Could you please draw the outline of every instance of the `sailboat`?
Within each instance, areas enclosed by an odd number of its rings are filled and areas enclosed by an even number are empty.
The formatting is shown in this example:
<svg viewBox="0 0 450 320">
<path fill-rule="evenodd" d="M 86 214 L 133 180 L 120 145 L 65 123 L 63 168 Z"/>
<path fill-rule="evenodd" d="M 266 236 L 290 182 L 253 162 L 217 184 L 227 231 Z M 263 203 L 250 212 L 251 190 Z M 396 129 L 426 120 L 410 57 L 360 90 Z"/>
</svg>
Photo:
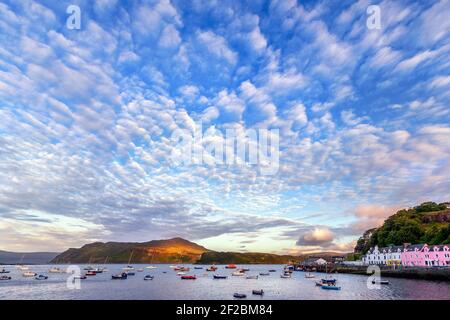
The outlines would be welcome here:
<svg viewBox="0 0 450 320">
<path fill-rule="evenodd" d="M 52 273 L 63 273 L 63 270 L 57 267 L 53 267 L 47 272 Z"/>
<path fill-rule="evenodd" d="M 25 271 L 29 270 L 29 267 L 22 264 L 23 262 L 23 261 L 25 254 L 23 254 L 19 263 L 17 267 L 20 271 Z"/>
<path fill-rule="evenodd" d="M 98 264 L 96 267 L 91 269 L 91 271 L 92 271 L 98 274 L 99 273 L 107 272 L 107 269 L 104 267 L 100 267 Z M 108 257 L 106 257 L 104 263 L 105 264 L 106 264 Z"/>
<path fill-rule="evenodd" d="M 148 269 L 155 269 L 158 267 L 151 265 L 144 268 Z M 152 254 L 151 257 L 150 262 L 152 265 L 153 256 Z"/>
<path fill-rule="evenodd" d="M 125 268 L 121 269 L 128 274 L 126 275 L 134 275 L 134 268 L 131 264 L 130 265 L 133 254 L 134 251 L 132 250 L 130 254 L 129 261 L 128 259 L 128 264 Z"/>
<path fill-rule="evenodd" d="M 91 266 L 91 262 L 92 258 L 91 256 L 88 263 L 88 266 L 83 269 L 86 271 L 93 271 L 94 269 L 95 268 Z"/>
</svg>

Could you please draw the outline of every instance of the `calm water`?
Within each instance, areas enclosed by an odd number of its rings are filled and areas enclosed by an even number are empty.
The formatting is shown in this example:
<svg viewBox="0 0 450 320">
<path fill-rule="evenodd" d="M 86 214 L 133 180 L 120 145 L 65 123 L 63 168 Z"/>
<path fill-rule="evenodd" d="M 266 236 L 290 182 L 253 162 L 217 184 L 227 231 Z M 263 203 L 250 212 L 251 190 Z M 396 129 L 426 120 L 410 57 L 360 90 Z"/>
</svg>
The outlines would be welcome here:
<svg viewBox="0 0 450 320">
<path fill-rule="evenodd" d="M 136 272 L 136 276 L 129 276 L 127 280 L 111 280 L 111 275 L 120 272 L 124 265 L 108 265 L 108 272 L 81 280 L 81 290 L 69 290 L 66 285 L 66 280 L 69 275 L 64 273 L 60 274 L 47 273 L 52 266 L 30 266 L 30 271 L 48 275 L 49 279 L 43 281 L 22 277 L 22 271 L 17 270 L 15 266 L 1 266 L 12 272 L 8 274 L 14 279 L 7 281 L 0 281 L 0 300 L 9 299 L 142 299 L 148 300 L 163 299 L 212 299 L 216 300 L 233 299 L 232 295 L 236 292 L 246 293 L 249 299 L 351 299 L 450 299 L 450 283 L 443 282 L 389 278 L 390 285 L 381 286 L 381 289 L 367 289 L 367 276 L 339 274 L 334 275 L 343 289 L 339 291 L 328 291 L 315 286 L 314 279 L 304 278 L 305 272 L 294 272 L 291 279 L 280 279 L 282 265 L 238 265 L 251 269 L 247 274 L 254 275 L 273 269 L 278 270 L 268 276 L 259 276 L 259 279 L 247 279 L 243 277 L 230 276 L 233 271 L 220 266 L 216 273 L 229 276 L 226 280 L 216 280 L 212 279 L 214 272 L 208 272 L 204 270 L 194 270 L 192 265 L 183 265 L 191 268 L 190 274 L 197 274 L 197 280 L 183 280 L 167 265 L 155 265 L 159 268 L 151 270 L 145 268 L 143 272 Z M 254 296 L 250 292 L 254 289 L 263 289 L 265 293 L 264 297 Z M 151 282 L 142 280 L 147 273 L 156 276 Z M 133 265 L 136 269 L 145 267 L 145 265 Z M 324 274 L 317 273 L 316 278 L 320 279 Z M 64 270 L 68 266 L 60 266 Z M 85 265 L 80 265 L 82 270 Z"/>
</svg>

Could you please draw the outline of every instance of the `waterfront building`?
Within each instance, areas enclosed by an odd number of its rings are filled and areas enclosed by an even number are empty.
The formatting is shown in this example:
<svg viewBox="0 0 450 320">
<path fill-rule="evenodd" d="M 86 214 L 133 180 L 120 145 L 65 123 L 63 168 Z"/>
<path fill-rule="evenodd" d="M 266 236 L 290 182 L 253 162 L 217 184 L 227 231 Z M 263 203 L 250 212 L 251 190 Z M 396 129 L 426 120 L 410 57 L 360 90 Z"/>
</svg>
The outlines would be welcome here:
<svg viewBox="0 0 450 320">
<path fill-rule="evenodd" d="M 450 245 L 435 245 L 420 244 L 416 245 L 411 245 L 404 248 L 402 255 L 402 265 L 405 266 L 434 267 L 450 266 Z"/>
<path fill-rule="evenodd" d="M 375 247 L 370 249 L 362 259 L 364 265 L 378 265 L 395 266 L 426 267 L 450 266 L 450 245 L 437 245 L 417 244 L 406 244 L 403 246 L 393 246 L 382 248 Z"/>
<path fill-rule="evenodd" d="M 382 248 L 378 248 L 378 246 L 374 246 L 376 247 L 370 249 L 367 253 L 362 259 L 364 264 L 369 265 L 383 265 L 394 266 L 401 265 L 402 246 L 391 246 Z"/>
</svg>

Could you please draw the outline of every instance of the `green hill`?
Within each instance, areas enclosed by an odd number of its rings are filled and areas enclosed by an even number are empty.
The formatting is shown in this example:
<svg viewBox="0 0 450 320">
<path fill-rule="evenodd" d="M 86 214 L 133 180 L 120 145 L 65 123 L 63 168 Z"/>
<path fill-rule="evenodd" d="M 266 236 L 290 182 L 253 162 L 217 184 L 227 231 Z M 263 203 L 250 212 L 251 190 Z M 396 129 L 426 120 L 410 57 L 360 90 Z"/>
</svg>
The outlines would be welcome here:
<svg viewBox="0 0 450 320">
<path fill-rule="evenodd" d="M 392 245 L 401 245 L 405 243 L 416 243 L 439 244 L 450 243 L 450 211 L 445 204 L 439 204 L 432 202 L 425 202 L 418 206 L 412 208 L 400 210 L 395 214 L 386 219 L 383 225 L 379 228 L 367 230 L 358 241 L 354 252 L 366 253 L 370 247 L 377 245 L 381 247 Z"/>
</svg>

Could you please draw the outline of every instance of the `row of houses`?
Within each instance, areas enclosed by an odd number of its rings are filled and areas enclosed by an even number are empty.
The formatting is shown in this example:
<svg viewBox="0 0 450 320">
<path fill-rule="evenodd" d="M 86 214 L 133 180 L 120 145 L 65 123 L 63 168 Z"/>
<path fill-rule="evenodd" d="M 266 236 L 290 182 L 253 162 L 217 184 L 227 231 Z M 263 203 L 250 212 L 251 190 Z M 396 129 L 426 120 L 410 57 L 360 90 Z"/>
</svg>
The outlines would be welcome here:
<svg viewBox="0 0 450 320">
<path fill-rule="evenodd" d="M 450 245 L 441 245 L 413 244 L 405 244 L 402 246 L 393 246 L 381 248 L 375 247 L 370 249 L 362 259 L 364 265 L 368 265 L 407 266 L 434 267 L 432 266 L 450 266 Z"/>
</svg>

